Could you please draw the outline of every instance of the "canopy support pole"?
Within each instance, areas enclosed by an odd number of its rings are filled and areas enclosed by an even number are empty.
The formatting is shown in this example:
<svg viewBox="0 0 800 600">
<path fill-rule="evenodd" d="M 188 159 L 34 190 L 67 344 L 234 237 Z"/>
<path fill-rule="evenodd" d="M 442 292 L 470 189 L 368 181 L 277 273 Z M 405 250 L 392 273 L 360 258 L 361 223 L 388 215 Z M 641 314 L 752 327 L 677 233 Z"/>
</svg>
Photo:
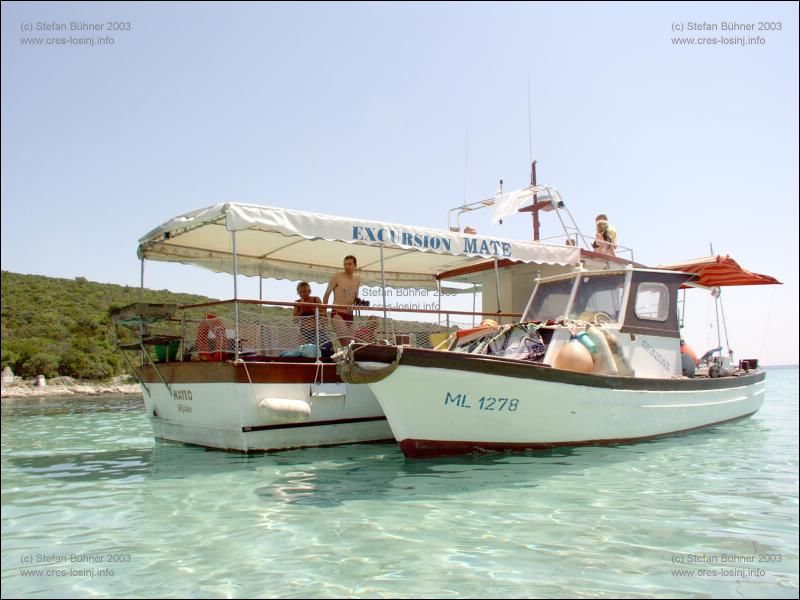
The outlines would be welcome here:
<svg viewBox="0 0 800 600">
<path fill-rule="evenodd" d="M 496 284 L 496 289 L 497 311 L 498 313 L 502 312 L 500 302 L 500 284 L 499 273 L 498 260 L 496 257 L 493 259 L 494 263 L 494 269 Z"/>
<path fill-rule="evenodd" d="M 476 309 L 476 303 L 477 287 L 474 283 L 473 285 L 473 289 L 472 318 L 472 326 L 475 327 L 476 325 L 475 315 Z"/>
<path fill-rule="evenodd" d="M 237 277 L 238 273 L 237 251 L 236 240 L 236 231 L 231 232 L 232 244 L 233 270 L 234 296 L 234 308 L 235 328 L 234 351 L 234 360 L 239 361 L 239 349 L 240 331 L 239 314 Z"/>
<path fill-rule="evenodd" d="M 384 339 L 387 339 L 388 335 L 387 329 L 388 325 L 388 317 L 386 307 L 385 273 L 384 264 L 384 246 L 383 242 L 380 246 L 381 277 L 382 297 L 383 310 L 384 322 Z"/>
<path fill-rule="evenodd" d="M 438 320 L 438 324 L 441 325 L 442 318 L 441 307 L 442 290 L 441 289 L 442 285 L 441 284 L 441 280 L 437 278 L 437 300 Z"/>
<path fill-rule="evenodd" d="M 140 258 L 140 286 L 139 299 L 140 303 L 144 304 L 144 280 L 145 258 Z M 145 326 L 143 320 L 140 320 L 139 325 L 139 332 L 140 340 L 144 338 L 145 332 Z M 140 358 L 141 365 L 143 366 L 145 362 L 146 352 L 143 345 L 140 345 L 142 349 L 142 355 Z M 124 357 L 124 352 L 121 353 Z"/>
</svg>

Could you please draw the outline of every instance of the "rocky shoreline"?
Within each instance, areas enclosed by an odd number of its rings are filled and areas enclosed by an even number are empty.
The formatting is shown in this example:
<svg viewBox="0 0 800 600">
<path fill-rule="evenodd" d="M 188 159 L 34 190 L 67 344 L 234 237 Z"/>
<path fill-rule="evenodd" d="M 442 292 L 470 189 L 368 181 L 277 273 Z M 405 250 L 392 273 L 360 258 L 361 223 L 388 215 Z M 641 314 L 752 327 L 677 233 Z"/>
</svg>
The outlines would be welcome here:
<svg viewBox="0 0 800 600">
<path fill-rule="evenodd" d="M 3 399 L 62 396 L 87 396 L 110 395 L 141 395 L 141 387 L 136 383 L 132 383 L 128 377 L 119 377 L 109 382 L 78 381 L 68 377 L 58 377 L 50 380 L 43 385 L 35 380 L 27 381 L 17 379 L 12 382 L 3 382 L 0 394 Z"/>
</svg>

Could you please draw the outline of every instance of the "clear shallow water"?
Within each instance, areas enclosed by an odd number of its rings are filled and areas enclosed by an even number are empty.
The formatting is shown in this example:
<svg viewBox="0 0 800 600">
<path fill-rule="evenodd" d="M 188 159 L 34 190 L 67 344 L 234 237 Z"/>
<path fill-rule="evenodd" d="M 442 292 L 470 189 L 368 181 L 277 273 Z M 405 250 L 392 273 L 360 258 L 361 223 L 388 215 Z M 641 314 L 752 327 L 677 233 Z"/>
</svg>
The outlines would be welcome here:
<svg viewBox="0 0 800 600">
<path fill-rule="evenodd" d="M 18 400 L 2 403 L 2 597 L 475 597 L 735 597 L 798 597 L 798 369 L 769 370 L 766 405 L 752 418 L 685 436 L 634 445 L 407 461 L 393 444 L 359 445 L 246 456 L 153 441 L 139 398 Z"/>
</svg>

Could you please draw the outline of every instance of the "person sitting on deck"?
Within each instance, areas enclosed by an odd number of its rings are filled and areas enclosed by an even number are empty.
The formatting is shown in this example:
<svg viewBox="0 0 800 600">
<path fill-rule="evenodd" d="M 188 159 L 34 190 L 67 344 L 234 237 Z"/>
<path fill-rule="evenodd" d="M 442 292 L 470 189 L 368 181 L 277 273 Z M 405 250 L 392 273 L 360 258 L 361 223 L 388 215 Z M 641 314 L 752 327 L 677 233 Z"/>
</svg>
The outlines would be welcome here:
<svg viewBox="0 0 800 600">
<path fill-rule="evenodd" d="M 297 292 L 299 297 L 293 310 L 293 316 L 299 324 L 300 328 L 300 344 L 312 343 L 316 343 L 316 321 L 315 316 L 317 309 L 309 304 L 322 304 L 322 300 L 316 296 L 311 296 L 311 287 L 307 282 L 301 281 L 297 286 Z M 299 303 L 306 303 L 304 305 Z"/>
</svg>

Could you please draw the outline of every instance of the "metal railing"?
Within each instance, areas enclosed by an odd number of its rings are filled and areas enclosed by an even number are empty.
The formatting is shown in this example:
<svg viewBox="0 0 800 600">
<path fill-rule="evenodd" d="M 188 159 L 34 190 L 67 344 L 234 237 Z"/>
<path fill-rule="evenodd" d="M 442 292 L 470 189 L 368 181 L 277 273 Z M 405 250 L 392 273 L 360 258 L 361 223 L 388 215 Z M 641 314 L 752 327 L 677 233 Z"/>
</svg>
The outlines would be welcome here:
<svg viewBox="0 0 800 600">
<path fill-rule="evenodd" d="M 156 344 L 153 351 L 158 361 L 183 360 L 230 360 L 239 357 L 249 360 L 287 356 L 323 357 L 353 341 L 360 343 L 383 343 L 431 349 L 442 343 L 457 330 L 474 328 L 475 319 L 518 320 L 520 313 L 487 313 L 460 311 L 424 310 L 377 306 L 346 306 L 250 300 L 227 301 L 181 306 L 175 318 L 150 327 L 146 334 L 156 341 L 168 334 L 182 342 L 170 351 Z M 293 317 L 291 308 L 297 305 L 313 309 L 315 314 Z M 352 318 L 331 317 L 330 308 L 351 314 Z M 237 336 L 235 309 L 237 302 L 239 327 Z"/>
</svg>

